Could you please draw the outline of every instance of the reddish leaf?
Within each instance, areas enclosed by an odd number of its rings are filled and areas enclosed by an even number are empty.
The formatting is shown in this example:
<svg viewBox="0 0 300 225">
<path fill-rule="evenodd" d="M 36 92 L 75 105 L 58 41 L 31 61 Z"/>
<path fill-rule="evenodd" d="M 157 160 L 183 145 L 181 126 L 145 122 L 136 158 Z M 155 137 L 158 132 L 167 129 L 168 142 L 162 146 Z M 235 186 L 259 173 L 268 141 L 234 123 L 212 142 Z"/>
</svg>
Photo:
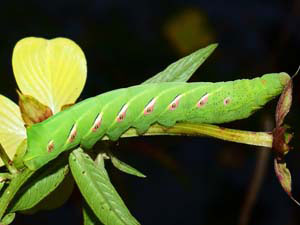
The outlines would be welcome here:
<svg viewBox="0 0 300 225">
<path fill-rule="evenodd" d="M 276 127 L 273 131 L 273 140 L 272 147 L 275 153 L 280 156 L 282 157 L 288 153 L 291 148 L 288 144 L 292 138 L 293 136 L 294 135 L 287 132 L 285 127 Z"/>
<path fill-rule="evenodd" d="M 61 111 L 65 110 L 73 106 L 75 104 L 73 103 L 69 104 L 66 104 L 61 107 Z"/>
<path fill-rule="evenodd" d="M 300 204 L 292 195 L 292 181 L 291 174 L 289 170 L 286 166 L 286 164 L 284 160 L 282 158 L 278 157 L 274 159 L 274 167 L 276 175 L 281 185 L 284 190 L 294 202 L 300 206 Z"/>
<path fill-rule="evenodd" d="M 33 97 L 28 95 L 23 95 L 22 93 L 18 92 L 19 96 L 19 105 L 21 112 L 22 117 L 24 121 L 26 126 L 30 125 L 41 122 L 41 121 L 45 120 L 51 116 L 53 114 L 51 109 L 47 106 L 41 103 Z"/>
<path fill-rule="evenodd" d="M 291 106 L 292 100 L 292 93 L 293 83 L 291 78 L 286 85 L 281 95 L 276 108 L 276 116 L 275 114 L 276 122 L 276 127 L 280 127 L 281 126 L 283 122 L 285 117 L 289 111 Z"/>
</svg>

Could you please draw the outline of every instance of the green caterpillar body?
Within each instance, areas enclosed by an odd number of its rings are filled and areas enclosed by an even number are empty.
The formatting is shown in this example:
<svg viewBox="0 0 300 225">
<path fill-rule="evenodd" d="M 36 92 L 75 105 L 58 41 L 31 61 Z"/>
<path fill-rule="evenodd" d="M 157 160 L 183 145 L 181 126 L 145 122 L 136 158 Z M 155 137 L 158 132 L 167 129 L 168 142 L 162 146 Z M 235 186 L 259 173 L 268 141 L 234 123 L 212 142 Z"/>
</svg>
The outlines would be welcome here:
<svg viewBox="0 0 300 225">
<path fill-rule="evenodd" d="M 62 152 L 73 148 L 80 145 L 84 148 L 89 149 L 106 135 L 112 140 L 117 140 L 128 128 L 133 127 L 141 134 L 147 131 L 150 125 L 154 123 L 158 123 L 164 126 L 173 126 L 177 122 L 184 122 L 217 124 L 245 118 L 249 117 L 254 111 L 260 108 L 271 99 L 280 94 L 290 77 L 285 73 L 267 74 L 259 78 L 214 83 L 204 82 L 195 83 L 173 82 L 159 83 L 139 85 L 127 88 L 111 91 L 85 100 L 68 109 L 61 112 L 40 123 L 33 125 L 27 129 L 28 146 L 24 159 L 25 165 L 31 169 L 36 170 L 58 156 Z"/>
</svg>

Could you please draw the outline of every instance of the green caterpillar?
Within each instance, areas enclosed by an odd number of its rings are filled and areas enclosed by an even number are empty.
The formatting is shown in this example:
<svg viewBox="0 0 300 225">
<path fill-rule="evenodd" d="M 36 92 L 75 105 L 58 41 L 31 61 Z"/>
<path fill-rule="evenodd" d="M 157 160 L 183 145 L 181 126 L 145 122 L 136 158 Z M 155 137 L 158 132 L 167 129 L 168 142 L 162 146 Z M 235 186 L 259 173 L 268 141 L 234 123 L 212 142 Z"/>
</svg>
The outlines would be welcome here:
<svg viewBox="0 0 300 225">
<path fill-rule="evenodd" d="M 260 108 L 271 99 L 280 94 L 283 88 L 290 78 L 288 74 L 284 73 L 278 73 L 276 74 L 267 74 L 259 78 L 214 83 L 204 82 L 195 83 L 171 82 L 139 85 L 127 88 L 111 91 L 85 100 L 64 111 L 61 112 L 40 123 L 34 125 L 27 128 L 28 147 L 24 159 L 25 165 L 31 169 L 35 170 L 41 167 L 51 160 L 57 157 L 60 153 L 74 148 L 79 145 L 86 149 L 92 148 L 95 143 L 100 140 L 106 135 L 112 140 L 117 140 L 129 127 L 134 127 L 139 134 L 145 133 L 151 124 L 158 123 L 164 126 L 172 126 L 177 122 L 184 122 L 217 124 L 245 118 L 249 117 L 253 112 Z"/>
</svg>

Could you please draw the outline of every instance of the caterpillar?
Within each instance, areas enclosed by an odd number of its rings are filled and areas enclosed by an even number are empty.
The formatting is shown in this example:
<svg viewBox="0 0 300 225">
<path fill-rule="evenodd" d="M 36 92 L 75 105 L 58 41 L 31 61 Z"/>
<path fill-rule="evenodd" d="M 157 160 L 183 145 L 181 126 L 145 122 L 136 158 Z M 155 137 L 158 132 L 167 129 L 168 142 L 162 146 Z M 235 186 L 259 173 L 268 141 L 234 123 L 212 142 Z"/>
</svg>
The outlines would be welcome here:
<svg viewBox="0 0 300 225">
<path fill-rule="evenodd" d="M 79 146 L 85 149 L 91 149 L 94 144 L 105 136 L 114 141 L 118 139 L 126 130 L 132 127 L 136 129 L 139 134 L 145 133 L 151 124 L 158 123 L 167 127 L 174 126 L 176 122 L 183 122 L 217 124 L 223 123 L 246 118 L 281 92 L 291 76 L 285 73 L 272 73 L 251 80 L 246 79 L 224 82 L 197 82 L 193 83 L 177 82 L 168 82 L 139 85 L 115 90 L 86 99 L 40 123 L 35 124 L 27 128 L 27 150 L 23 160 L 25 165 L 32 170 L 37 170 L 51 160 L 55 158 L 61 153 Z"/>
</svg>

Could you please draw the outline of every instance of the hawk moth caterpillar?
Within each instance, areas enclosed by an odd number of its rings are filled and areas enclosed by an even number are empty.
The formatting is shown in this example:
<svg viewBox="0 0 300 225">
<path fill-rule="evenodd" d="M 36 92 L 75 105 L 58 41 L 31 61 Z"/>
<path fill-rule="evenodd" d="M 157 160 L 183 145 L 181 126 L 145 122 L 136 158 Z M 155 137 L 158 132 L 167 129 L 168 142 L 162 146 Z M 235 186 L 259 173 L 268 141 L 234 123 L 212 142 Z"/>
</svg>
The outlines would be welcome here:
<svg viewBox="0 0 300 225">
<path fill-rule="evenodd" d="M 139 134 L 145 133 L 151 124 L 158 123 L 166 127 L 174 126 L 176 122 L 183 122 L 217 124 L 247 118 L 266 103 L 281 93 L 290 76 L 285 73 L 272 73 L 251 80 L 246 79 L 224 82 L 197 82 L 193 83 L 177 82 L 169 82 L 145 84 L 114 90 L 85 100 L 55 115 L 40 123 L 35 124 L 27 128 L 27 134 L 28 142 L 27 151 L 24 157 L 24 164 L 32 170 L 36 170 L 55 158 L 61 153 L 81 145 L 85 149 L 92 148 L 94 144 L 105 136 L 114 141 L 118 139 L 126 130 L 132 127 L 136 129 Z"/>
</svg>

